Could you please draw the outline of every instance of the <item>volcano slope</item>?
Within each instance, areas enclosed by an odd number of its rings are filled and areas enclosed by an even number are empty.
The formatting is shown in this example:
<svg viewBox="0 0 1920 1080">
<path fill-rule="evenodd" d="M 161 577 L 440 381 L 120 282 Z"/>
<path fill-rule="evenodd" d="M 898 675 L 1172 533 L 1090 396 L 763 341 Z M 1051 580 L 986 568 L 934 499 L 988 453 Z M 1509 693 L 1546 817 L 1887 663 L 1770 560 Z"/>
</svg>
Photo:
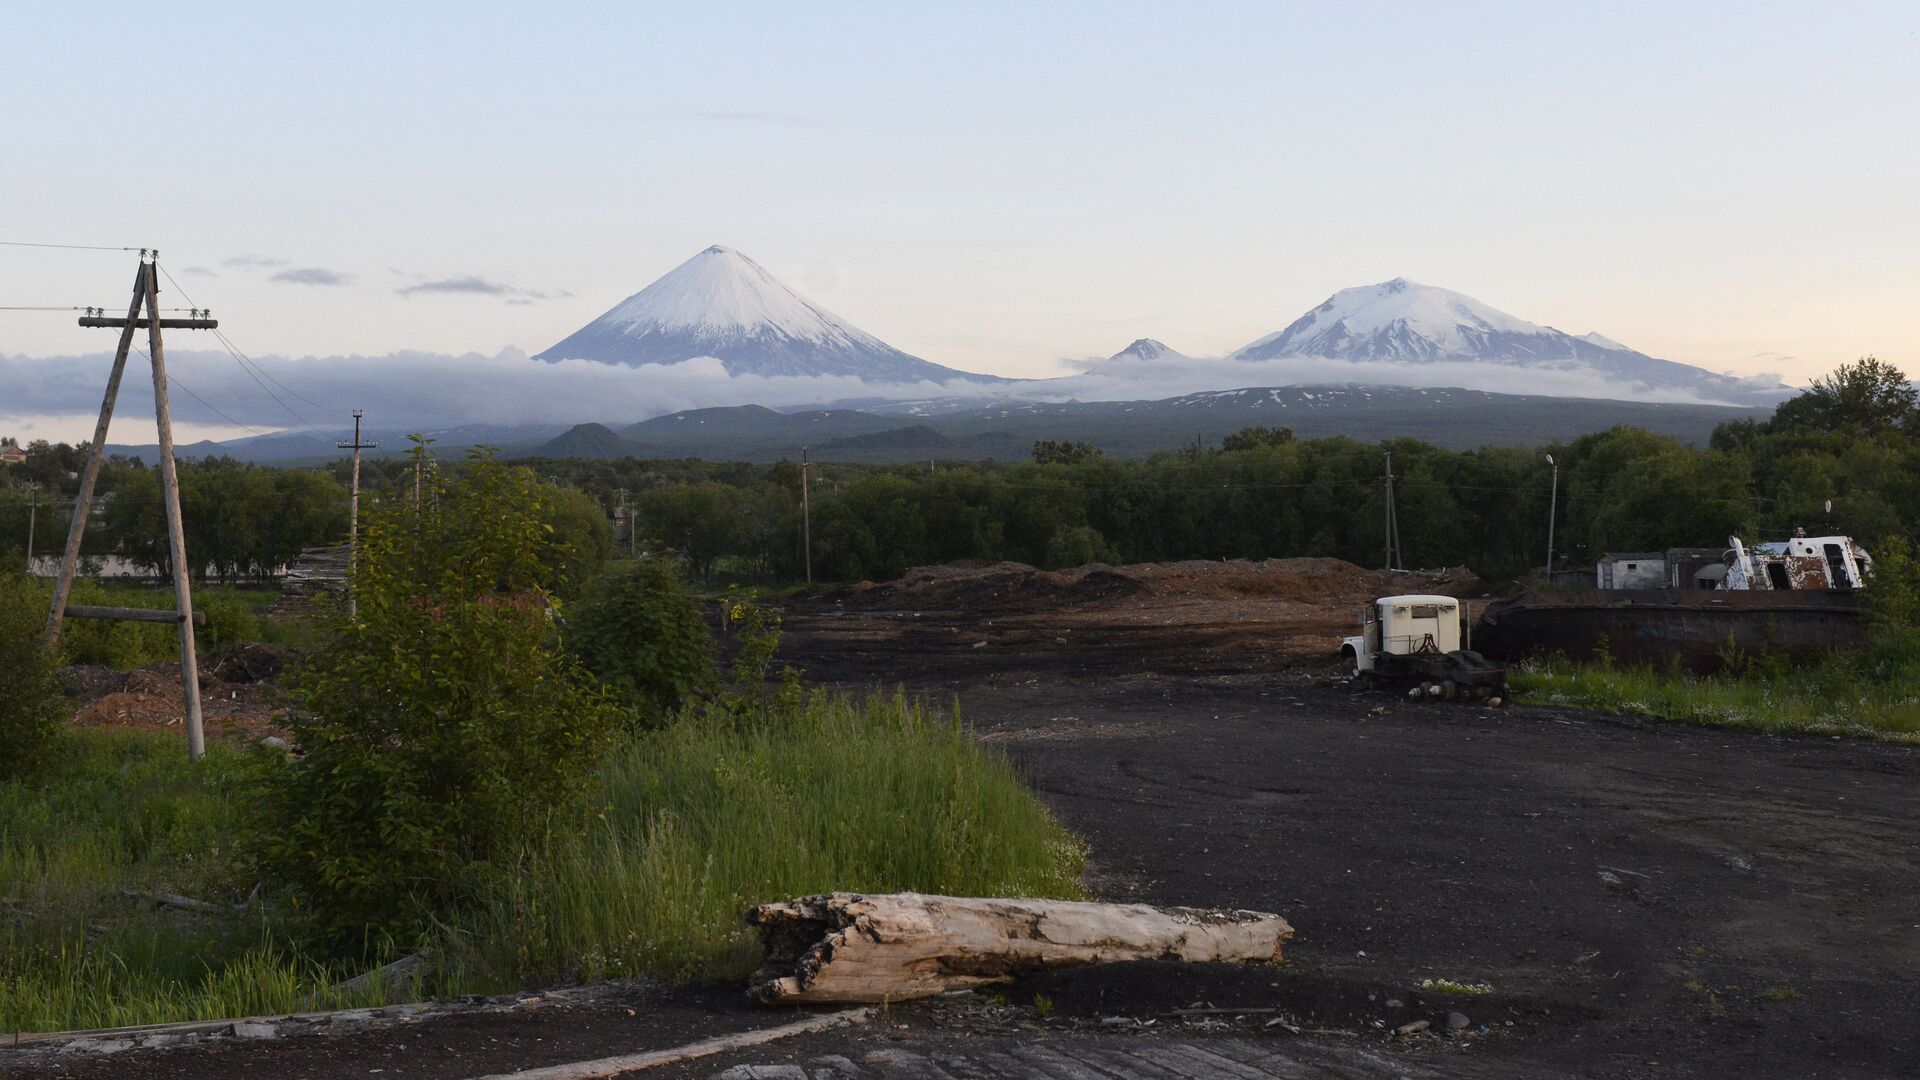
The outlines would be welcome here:
<svg viewBox="0 0 1920 1080">
<path fill-rule="evenodd" d="M 1441 999 L 1470 1020 L 1465 1034 L 1434 1041 L 1493 1070 L 1592 1076 L 1879 1076 L 1920 1074 L 1920 1027 L 1912 1016 L 1920 969 L 1920 751 L 1900 745 L 1641 722 L 1577 710 L 1422 703 L 1344 688 L 1332 656 L 1369 594 L 1430 591 L 1475 597 L 1482 587 L 1463 575 L 1379 575 L 1331 559 L 1042 571 L 1010 564 L 920 569 L 895 582 L 798 598 L 786 609 L 787 655 L 816 679 L 957 695 L 964 718 L 1020 762 L 1057 814 L 1090 842 L 1099 898 L 1277 911 L 1298 928 L 1277 982 L 1203 970 L 1125 975 L 1125 968 L 1053 977 L 1042 991 L 1061 1013 L 1150 1015 L 1192 1003 L 1265 1007 L 1385 1042 L 1390 1031 Z"/>
</svg>

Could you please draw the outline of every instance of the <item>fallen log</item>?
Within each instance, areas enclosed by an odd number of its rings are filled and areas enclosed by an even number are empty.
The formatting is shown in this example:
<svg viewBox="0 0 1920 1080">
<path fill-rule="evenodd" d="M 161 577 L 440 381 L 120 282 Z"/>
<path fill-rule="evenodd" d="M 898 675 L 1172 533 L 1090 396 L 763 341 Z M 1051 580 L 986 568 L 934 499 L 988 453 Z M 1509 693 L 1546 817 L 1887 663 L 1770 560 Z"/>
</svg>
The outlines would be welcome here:
<svg viewBox="0 0 1920 1080">
<path fill-rule="evenodd" d="M 757 906 L 747 913 L 747 924 L 759 929 L 767 961 L 751 982 L 750 994 L 768 1003 L 865 1003 L 905 1000 L 1007 980 L 1041 970 L 1139 959 L 1260 963 L 1280 963 L 1282 944 L 1292 937 L 1292 927 L 1280 916 L 1266 913 L 1046 900 L 962 898 L 905 893 L 879 894 L 834 893 Z"/>
</svg>

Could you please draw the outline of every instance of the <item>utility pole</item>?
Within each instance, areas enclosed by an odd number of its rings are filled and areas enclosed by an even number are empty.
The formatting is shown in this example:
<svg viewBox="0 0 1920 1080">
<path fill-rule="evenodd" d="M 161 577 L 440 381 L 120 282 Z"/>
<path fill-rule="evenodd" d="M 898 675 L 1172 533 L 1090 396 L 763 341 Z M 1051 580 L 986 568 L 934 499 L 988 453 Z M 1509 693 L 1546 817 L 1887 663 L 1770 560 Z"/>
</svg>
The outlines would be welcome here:
<svg viewBox="0 0 1920 1080">
<path fill-rule="evenodd" d="M 348 575 L 348 612 L 350 621 L 357 617 L 357 604 L 354 585 L 354 576 L 357 566 L 357 516 L 360 482 L 361 450 L 378 447 L 376 443 L 361 441 L 361 421 L 364 410 L 356 409 L 351 412 L 354 420 L 354 436 L 351 443 L 336 442 L 337 448 L 352 449 L 349 526 L 350 530 Z"/>
<path fill-rule="evenodd" d="M 1393 486 L 1394 477 L 1392 471 L 1390 451 L 1386 451 L 1384 514 L 1385 554 L 1387 570 L 1399 569 L 1403 558 L 1400 542 Z"/>
<path fill-rule="evenodd" d="M 36 522 L 37 516 L 37 491 L 39 486 L 37 482 L 30 481 L 26 485 L 30 498 L 30 505 L 29 526 L 26 543 L 26 572 L 30 578 L 33 572 L 34 558 L 33 554 Z"/>
<path fill-rule="evenodd" d="M 81 327 L 118 328 L 121 332 L 93 439 L 83 472 L 47 622 L 46 640 L 49 651 L 56 646 L 64 616 L 153 621 L 156 613 L 114 608 L 69 609 L 67 602 L 77 570 L 79 552 L 105 450 L 108 428 L 136 328 L 147 328 L 155 401 L 159 462 L 169 538 L 169 562 L 177 606 L 171 616 L 158 616 L 177 623 L 183 690 L 186 731 L 190 758 L 197 759 L 205 753 L 193 628 L 198 621 L 192 607 L 190 573 L 182 520 L 161 329 L 216 329 L 219 323 L 206 312 L 193 308 L 189 318 L 162 318 L 158 304 L 158 252 L 143 249 L 126 318 L 109 317 L 92 308 L 77 321 Z"/>
<path fill-rule="evenodd" d="M 810 585 L 813 581 L 811 564 L 810 521 L 810 467 L 807 448 L 803 447 L 802 478 L 801 490 L 803 510 L 803 546 L 806 582 Z"/>
<path fill-rule="evenodd" d="M 1555 519 L 1557 508 L 1557 464 L 1552 454 L 1544 455 L 1552 468 L 1552 479 L 1550 493 L 1548 544 L 1546 568 L 1549 582 L 1551 580 L 1554 550 Z"/>
</svg>

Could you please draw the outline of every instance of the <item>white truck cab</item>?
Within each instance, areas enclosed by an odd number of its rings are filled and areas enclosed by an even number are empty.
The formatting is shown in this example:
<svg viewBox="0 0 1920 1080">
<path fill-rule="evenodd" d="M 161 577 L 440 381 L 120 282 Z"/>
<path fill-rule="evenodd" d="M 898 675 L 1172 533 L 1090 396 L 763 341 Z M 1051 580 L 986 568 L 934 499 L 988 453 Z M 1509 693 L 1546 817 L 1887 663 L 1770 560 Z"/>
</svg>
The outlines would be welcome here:
<svg viewBox="0 0 1920 1080">
<path fill-rule="evenodd" d="M 1356 671 L 1374 671 L 1379 655 L 1414 655 L 1424 653 L 1450 653 L 1462 648 L 1459 602 L 1453 597 L 1425 594 L 1406 594 L 1379 598 L 1365 609 L 1362 620 L 1362 635 L 1344 639 L 1342 655 L 1353 661 Z"/>
</svg>

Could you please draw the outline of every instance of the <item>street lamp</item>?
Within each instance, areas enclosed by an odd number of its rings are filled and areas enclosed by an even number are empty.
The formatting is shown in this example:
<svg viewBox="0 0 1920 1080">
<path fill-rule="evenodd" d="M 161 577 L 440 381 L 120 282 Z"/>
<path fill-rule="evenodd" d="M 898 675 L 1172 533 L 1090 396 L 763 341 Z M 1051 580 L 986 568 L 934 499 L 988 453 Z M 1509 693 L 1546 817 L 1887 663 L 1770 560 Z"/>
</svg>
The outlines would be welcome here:
<svg viewBox="0 0 1920 1080">
<path fill-rule="evenodd" d="M 1546 459 L 1552 468 L 1552 484 L 1550 494 L 1549 517 L 1549 527 L 1546 564 L 1548 579 L 1551 581 L 1555 518 L 1555 513 L 1557 509 L 1557 464 L 1551 454 L 1546 454 Z"/>
</svg>

